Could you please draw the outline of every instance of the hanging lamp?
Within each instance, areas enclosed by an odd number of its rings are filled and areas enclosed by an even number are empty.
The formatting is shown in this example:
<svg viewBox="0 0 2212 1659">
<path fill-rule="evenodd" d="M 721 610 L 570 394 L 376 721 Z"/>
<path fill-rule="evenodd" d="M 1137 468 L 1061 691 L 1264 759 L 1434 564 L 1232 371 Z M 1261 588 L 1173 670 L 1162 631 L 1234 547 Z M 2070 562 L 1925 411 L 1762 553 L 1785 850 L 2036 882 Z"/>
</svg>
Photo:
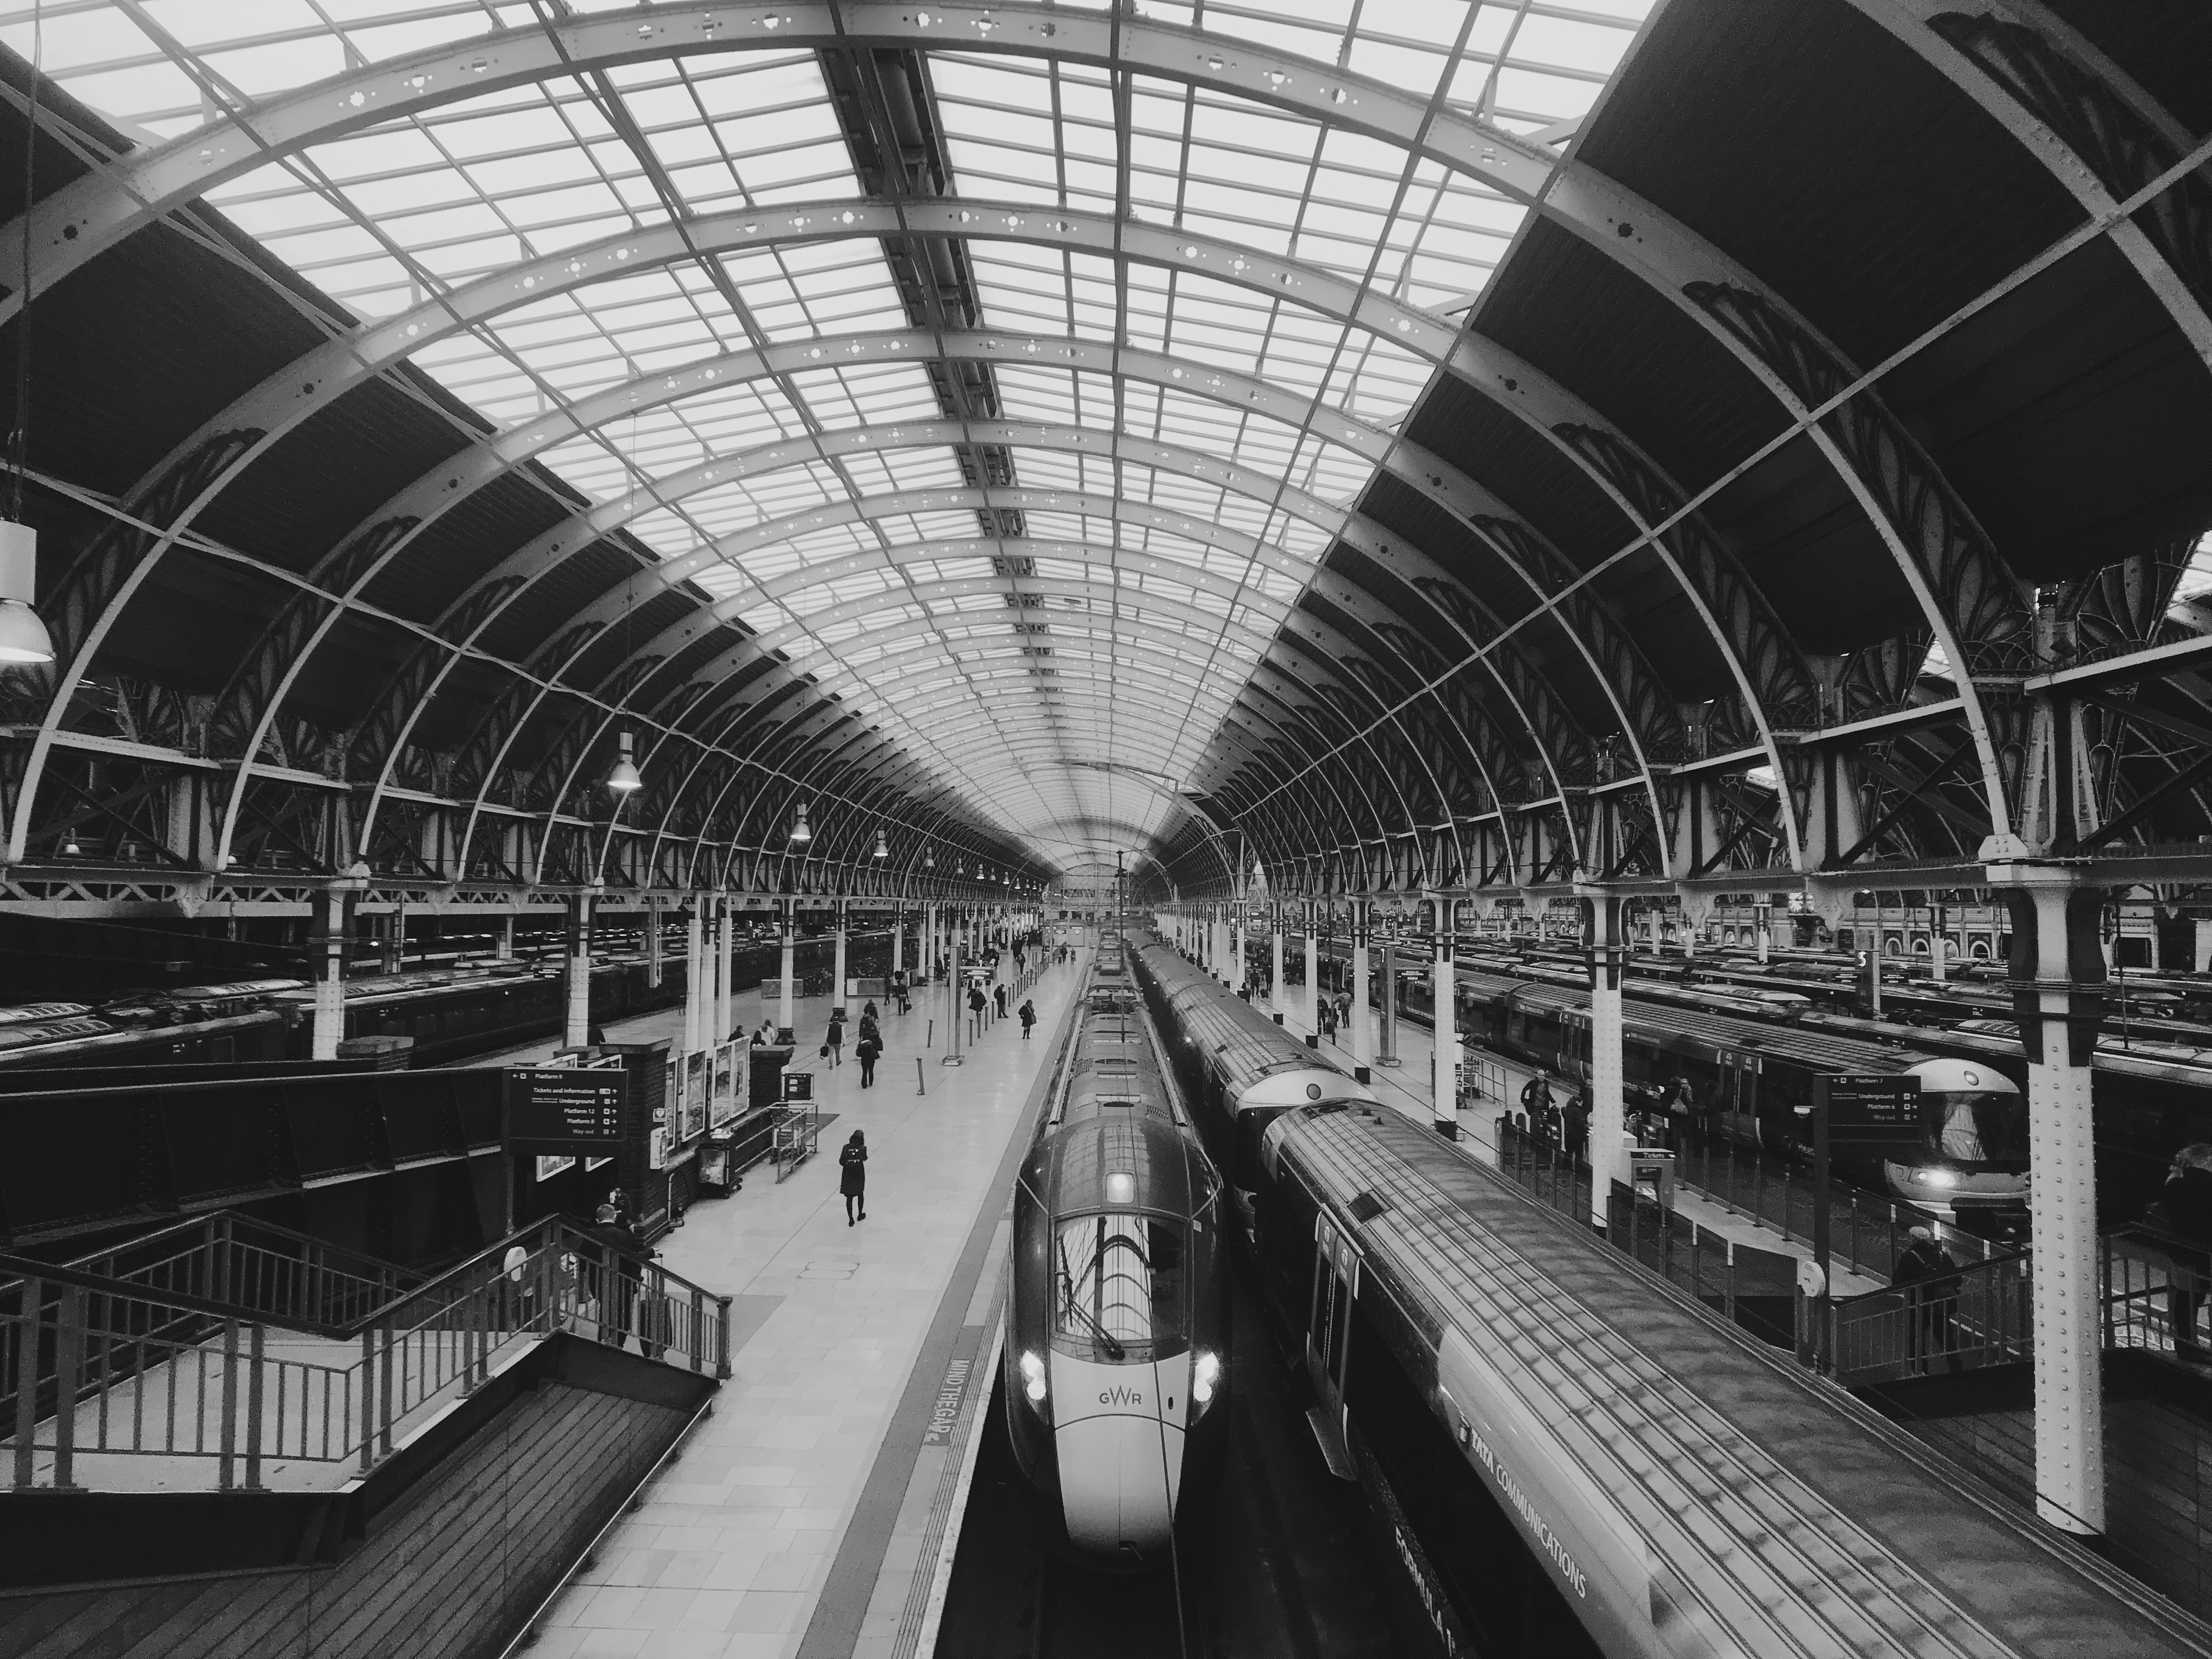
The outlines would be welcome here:
<svg viewBox="0 0 2212 1659">
<path fill-rule="evenodd" d="M 641 788 L 643 781 L 634 762 L 633 738 L 631 732 L 623 732 L 618 737 L 618 759 L 605 779 L 605 787 L 611 791 L 625 796 Z"/>
</svg>

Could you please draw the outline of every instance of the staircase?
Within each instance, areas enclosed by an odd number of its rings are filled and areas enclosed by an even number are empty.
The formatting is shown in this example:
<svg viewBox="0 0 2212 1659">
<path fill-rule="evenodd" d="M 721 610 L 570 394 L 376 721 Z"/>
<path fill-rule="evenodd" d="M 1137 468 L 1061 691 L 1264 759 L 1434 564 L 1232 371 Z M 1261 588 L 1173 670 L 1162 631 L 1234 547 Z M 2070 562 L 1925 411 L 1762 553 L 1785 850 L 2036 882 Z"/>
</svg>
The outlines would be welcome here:
<svg viewBox="0 0 2212 1659">
<path fill-rule="evenodd" d="M 101 1257 L 54 1267 L 0 1255 L 0 1656 L 242 1655 L 309 1648 L 319 1656 L 499 1653 L 693 1422 L 728 1371 L 727 1302 L 647 1263 L 609 1269 L 596 1242 L 552 1221 L 528 1229 L 430 1279 L 233 1217 L 212 1217 Z"/>
</svg>

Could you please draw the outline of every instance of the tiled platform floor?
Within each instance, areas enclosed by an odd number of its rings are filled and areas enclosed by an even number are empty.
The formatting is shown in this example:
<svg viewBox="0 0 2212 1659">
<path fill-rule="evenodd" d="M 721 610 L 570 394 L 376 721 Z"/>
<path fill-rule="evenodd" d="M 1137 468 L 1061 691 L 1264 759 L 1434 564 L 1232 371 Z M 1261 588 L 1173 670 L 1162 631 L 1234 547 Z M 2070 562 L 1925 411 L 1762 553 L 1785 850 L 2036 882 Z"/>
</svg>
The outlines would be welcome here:
<svg viewBox="0 0 2212 1659">
<path fill-rule="evenodd" d="M 822 1109 L 839 1115 L 820 1156 L 780 1185 L 761 1167 L 731 1200 L 701 1202 L 660 1245 L 669 1268 L 726 1293 L 775 1301 L 743 1348 L 710 1418 L 613 1534 L 593 1567 L 556 1604 L 532 1656 L 552 1659 L 610 1655 L 636 1659 L 781 1659 L 797 1651 L 957 1261 L 986 1206 L 994 1219 L 1003 1203 L 994 1180 L 1085 963 L 1050 969 L 1032 992 L 1042 1018 L 1029 1043 L 1012 1018 L 989 1030 L 957 1068 L 942 1066 L 941 1000 L 938 1048 L 925 1053 L 927 1096 L 916 1095 L 914 1060 L 928 1018 L 923 1003 L 884 1022 L 887 1047 L 874 1089 L 861 1090 L 856 1064 L 817 1073 Z M 855 1127 L 866 1130 L 871 1153 L 867 1222 L 846 1225 L 833 1151 Z M 802 1040 L 820 1024 L 801 1009 Z M 738 1004 L 757 1019 L 756 993 Z"/>
</svg>

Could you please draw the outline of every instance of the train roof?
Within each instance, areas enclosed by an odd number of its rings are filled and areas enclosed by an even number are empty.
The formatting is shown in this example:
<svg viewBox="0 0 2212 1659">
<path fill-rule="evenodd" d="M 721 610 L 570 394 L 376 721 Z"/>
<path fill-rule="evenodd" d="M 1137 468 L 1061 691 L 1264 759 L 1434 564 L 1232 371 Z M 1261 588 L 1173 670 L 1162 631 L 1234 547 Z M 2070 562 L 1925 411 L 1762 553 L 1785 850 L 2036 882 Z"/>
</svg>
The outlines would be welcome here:
<svg viewBox="0 0 2212 1659">
<path fill-rule="evenodd" d="M 1206 1050 L 1231 1087 L 1249 1084 L 1275 1073 L 1295 1069 L 1340 1070 L 1301 1040 L 1191 966 L 1165 945 L 1152 944 L 1136 948 L 1132 956 L 1172 1007 L 1187 1038 Z"/>
<path fill-rule="evenodd" d="M 1662 1008 L 1625 1000 L 1625 1029 L 1656 1036 L 1682 1036 L 1735 1051 L 1770 1056 L 1838 1072 L 1897 1072 L 1931 1057 L 1928 1053 L 1802 1025 L 1777 1025 L 1668 1005 Z M 1497 1000 L 1510 999 L 1527 1007 L 1546 1007 L 1588 1018 L 1589 992 L 1547 983 L 1462 971 L 1458 977 L 1462 989 L 1474 989 Z"/>
<path fill-rule="evenodd" d="M 2194 1623 L 2079 1547 L 2006 1505 L 1870 1409 L 1753 1338 L 1465 1154 L 1395 1114 L 1311 1109 L 1279 1118 L 1270 1136 L 1329 1203 L 1364 1252 L 1364 1272 L 1378 1275 L 1443 1358 L 1480 1378 L 1483 1399 L 1516 1431 L 1493 1448 L 1540 1514 L 1566 1505 L 1597 1517 L 1605 1569 L 1638 1595 L 1620 1609 L 1629 1620 L 1650 1620 L 1650 1648 L 1669 1652 L 2159 1656 L 2206 1655 Z"/>
<path fill-rule="evenodd" d="M 1039 1150 L 1042 1191 L 1054 1214 L 1066 1214 L 1111 1208 L 1134 1208 L 1186 1216 L 1211 1195 L 1215 1186 L 1209 1164 L 1193 1135 L 1165 1115 L 1107 1106 L 1079 1121 L 1070 1121 L 1051 1132 Z M 1117 1173 L 1133 1177 L 1133 1199 L 1115 1202 L 1108 1192 L 1108 1178 Z"/>
</svg>

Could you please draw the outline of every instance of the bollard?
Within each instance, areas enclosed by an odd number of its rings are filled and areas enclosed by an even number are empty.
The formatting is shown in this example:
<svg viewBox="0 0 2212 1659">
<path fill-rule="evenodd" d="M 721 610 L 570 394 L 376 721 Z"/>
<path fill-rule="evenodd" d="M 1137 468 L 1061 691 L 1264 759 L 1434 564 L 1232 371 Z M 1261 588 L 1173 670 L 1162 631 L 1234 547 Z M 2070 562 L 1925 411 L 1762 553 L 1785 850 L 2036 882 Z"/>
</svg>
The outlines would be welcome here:
<svg viewBox="0 0 2212 1659">
<path fill-rule="evenodd" d="M 926 1075 L 922 1060 L 918 1056 L 916 1060 L 918 1095 L 926 1096 Z"/>
<path fill-rule="evenodd" d="M 933 1048 L 933 1018 L 928 1023 L 926 1041 L 926 1047 Z"/>
</svg>

